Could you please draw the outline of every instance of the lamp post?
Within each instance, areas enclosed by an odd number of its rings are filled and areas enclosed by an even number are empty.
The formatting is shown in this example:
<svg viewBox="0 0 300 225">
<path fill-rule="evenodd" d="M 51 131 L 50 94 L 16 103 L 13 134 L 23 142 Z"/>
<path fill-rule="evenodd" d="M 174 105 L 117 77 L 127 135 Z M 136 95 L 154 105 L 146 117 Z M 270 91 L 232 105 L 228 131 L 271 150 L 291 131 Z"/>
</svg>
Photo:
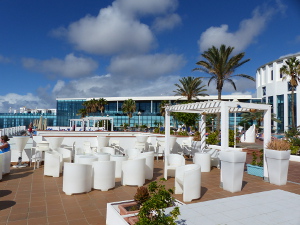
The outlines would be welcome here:
<svg viewBox="0 0 300 225">
<path fill-rule="evenodd" d="M 110 120 L 107 120 L 107 132 L 109 129 L 109 124 L 108 121 Z M 108 113 L 107 116 L 108 117 L 109 117 Z"/>
<path fill-rule="evenodd" d="M 140 131 L 140 117 L 141 113 L 142 112 L 138 111 L 138 127 Z"/>
</svg>

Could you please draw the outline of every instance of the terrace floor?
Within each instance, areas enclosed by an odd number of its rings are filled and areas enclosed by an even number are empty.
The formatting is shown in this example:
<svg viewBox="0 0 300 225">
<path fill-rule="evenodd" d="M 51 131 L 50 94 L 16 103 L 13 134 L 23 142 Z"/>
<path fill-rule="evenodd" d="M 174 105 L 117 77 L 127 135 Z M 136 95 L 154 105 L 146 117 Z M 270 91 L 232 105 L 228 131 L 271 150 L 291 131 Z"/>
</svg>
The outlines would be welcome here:
<svg viewBox="0 0 300 225">
<path fill-rule="evenodd" d="M 3 176 L 3 180 L 0 183 L 0 225 L 9 224 L 9 225 L 54 224 L 78 225 L 93 224 L 105 225 L 106 215 L 106 203 L 132 199 L 136 191 L 137 187 L 121 186 L 120 179 L 117 179 L 115 188 L 106 192 L 94 190 L 88 193 L 69 196 L 65 195 L 62 191 L 62 177 L 56 178 L 43 176 L 43 167 L 35 170 L 28 168 L 11 168 L 11 173 Z M 241 192 L 233 193 L 226 191 L 219 187 L 220 181 L 220 170 L 214 167 L 210 173 L 202 173 L 201 184 L 202 188 L 201 193 L 201 198 L 193 201 L 189 204 L 236 196 L 261 192 L 279 189 L 300 195 L 300 162 L 290 162 L 288 180 L 287 185 L 281 186 L 277 186 L 263 181 L 262 178 L 250 175 L 245 172 L 243 180 L 243 187 Z M 163 160 L 155 161 L 154 181 L 163 176 Z M 170 188 L 174 186 L 174 178 L 169 178 L 165 185 Z M 175 195 L 173 196 L 182 202 L 182 195 Z M 251 161 L 251 154 L 247 153 L 247 161 Z M 191 159 L 187 159 L 187 163 L 191 163 Z M 290 213 L 296 213 L 299 208 Z M 146 184 L 152 182 L 147 180 Z"/>
</svg>

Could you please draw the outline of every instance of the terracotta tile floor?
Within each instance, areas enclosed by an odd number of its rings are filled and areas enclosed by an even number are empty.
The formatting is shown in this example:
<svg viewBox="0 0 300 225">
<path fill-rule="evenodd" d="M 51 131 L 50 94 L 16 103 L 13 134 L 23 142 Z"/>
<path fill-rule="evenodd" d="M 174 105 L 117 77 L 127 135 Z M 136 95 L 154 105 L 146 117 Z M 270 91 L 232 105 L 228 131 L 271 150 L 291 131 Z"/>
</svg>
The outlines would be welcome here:
<svg viewBox="0 0 300 225">
<path fill-rule="evenodd" d="M 68 224 L 72 225 L 97 224 L 105 225 L 106 207 L 106 202 L 111 202 L 132 199 L 137 187 L 121 186 L 120 179 L 117 179 L 115 188 L 106 192 L 94 190 L 89 193 L 69 196 L 65 195 L 62 191 L 62 177 L 56 178 L 43 176 L 43 167 L 36 170 L 27 167 L 18 169 L 12 168 L 10 174 L 4 176 L 0 184 L 0 225 L 9 224 L 9 225 L 54 224 Z M 249 175 L 244 173 L 242 192 L 232 193 L 225 191 L 219 187 L 220 179 L 220 170 L 213 168 L 211 172 L 207 173 L 202 173 L 202 197 L 198 200 L 192 201 L 192 203 L 252 193 L 276 189 L 280 189 L 298 194 L 300 194 L 300 163 L 294 162 L 290 162 L 289 173 L 287 186 L 276 186 L 263 181 L 262 178 Z M 155 161 L 155 171 L 154 179 L 158 179 L 162 177 L 163 173 L 163 160 Z M 166 184 L 167 187 L 174 187 L 174 178 L 169 178 Z M 182 201 L 182 195 L 175 195 L 176 198 Z M 251 155 L 247 154 L 247 161 L 250 160 Z M 190 159 L 187 159 L 188 163 L 192 163 Z"/>
</svg>

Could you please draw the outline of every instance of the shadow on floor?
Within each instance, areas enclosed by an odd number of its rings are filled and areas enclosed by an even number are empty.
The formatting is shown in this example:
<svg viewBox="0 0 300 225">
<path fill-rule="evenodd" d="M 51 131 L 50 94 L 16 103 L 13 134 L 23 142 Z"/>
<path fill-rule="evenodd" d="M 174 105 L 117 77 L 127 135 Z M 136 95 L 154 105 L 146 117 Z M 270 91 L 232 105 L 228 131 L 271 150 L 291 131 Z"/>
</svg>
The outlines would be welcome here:
<svg viewBox="0 0 300 225">
<path fill-rule="evenodd" d="M 15 205 L 17 203 L 14 201 L 0 201 L 0 210 L 3 210 L 11 207 Z"/>
</svg>

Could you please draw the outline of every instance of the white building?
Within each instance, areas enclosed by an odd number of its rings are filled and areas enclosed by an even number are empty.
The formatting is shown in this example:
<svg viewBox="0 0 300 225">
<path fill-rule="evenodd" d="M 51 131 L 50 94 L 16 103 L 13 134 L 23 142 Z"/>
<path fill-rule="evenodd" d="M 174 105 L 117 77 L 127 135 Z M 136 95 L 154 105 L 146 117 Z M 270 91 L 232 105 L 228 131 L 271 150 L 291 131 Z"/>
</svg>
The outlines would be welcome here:
<svg viewBox="0 0 300 225">
<path fill-rule="evenodd" d="M 295 55 L 291 55 L 287 57 L 281 58 L 265 64 L 257 69 L 256 76 L 256 81 L 257 97 L 262 99 L 262 102 L 268 103 L 273 105 L 272 112 L 276 114 L 277 118 L 283 122 L 279 123 L 273 122 L 273 129 L 278 132 L 282 132 L 287 130 L 289 125 L 291 125 L 291 88 L 289 84 L 289 79 L 282 81 L 283 74 L 280 73 L 280 69 L 285 63 L 288 58 L 295 57 L 300 60 L 300 53 Z M 295 90 L 295 112 L 296 116 L 295 121 L 296 121 L 296 125 L 300 125 L 300 116 L 297 116 L 298 112 L 300 112 L 300 97 L 297 97 L 297 92 L 299 88 L 298 86 Z"/>
</svg>

